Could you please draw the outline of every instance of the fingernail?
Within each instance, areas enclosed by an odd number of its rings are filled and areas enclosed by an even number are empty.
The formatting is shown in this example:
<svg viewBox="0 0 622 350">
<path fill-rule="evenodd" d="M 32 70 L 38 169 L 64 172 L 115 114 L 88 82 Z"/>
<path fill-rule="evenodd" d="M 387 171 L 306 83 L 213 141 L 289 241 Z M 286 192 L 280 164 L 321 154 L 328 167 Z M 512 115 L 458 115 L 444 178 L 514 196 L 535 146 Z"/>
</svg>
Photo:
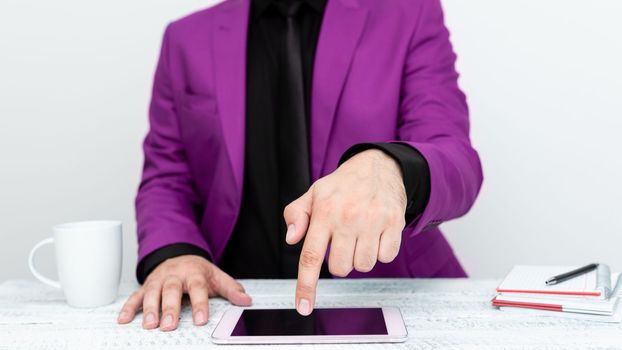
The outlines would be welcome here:
<svg viewBox="0 0 622 350">
<path fill-rule="evenodd" d="M 148 314 L 147 314 L 144 320 L 144 324 L 147 325 L 151 325 L 155 323 L 155 318 L 154 314 L 150 313 Z"/>
<path fill-rule="evenodd" d="M 126 320 L 128 315 L 129 314 L 125 311 L 123 311 L 119 314 L 118 319 L 119 322 Z"/>
<path fill-rule="evenodd" d="M 198 324 L 203 324 L 206 322 L 205 315 L 202 311 L 197 311 L 194 316 L 194 320 L 195 324 L 200 325 Z"/>
<path fill-rule="evenodd" d="M 169 314 L 170 315 L 166 315 L 162 320 L 161 325 L 162 328 L 171 328 L 173 325 L 173 316 Z"/>
<path fill-rule="evenodd" d="M 290 240 L 291 236 L 293 236 L 295 232 L 295 226 L 294 224 L 290 224 L 287 229 L 286 236 L 286 241 Z"/>
<path fill-rule="evenodd" d="M 311 309 L 309 301 L 306 299 L 302 298 L 301 300 L 300 298 L 298 305 L 297 310 L 300 314 L 304 316 L 308 316 L 311 312 Z"/>
</svg>

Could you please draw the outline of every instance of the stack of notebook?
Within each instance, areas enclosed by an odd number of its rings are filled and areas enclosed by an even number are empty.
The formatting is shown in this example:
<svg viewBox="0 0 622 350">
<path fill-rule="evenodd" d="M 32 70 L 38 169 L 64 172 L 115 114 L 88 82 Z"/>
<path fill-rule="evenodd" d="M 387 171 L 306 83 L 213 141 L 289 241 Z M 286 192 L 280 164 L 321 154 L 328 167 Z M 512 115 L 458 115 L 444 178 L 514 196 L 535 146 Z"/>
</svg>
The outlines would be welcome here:
<svg viewBox="0 0 622 350">
<path fill-rule="evenodd" d="M 515 266 L 497 288 L 497 294 L 492 300 L 492 305 L 506 312 L 566 317 L 607 322 L 622 322 L 622 302 L 618 302 L 622 297 L 619 273 L 610 273 L 608 266 L 600 263 L 595 270 L 560 283 L 553 285 L 548 285 L 544 282 L 552 276 L 558 275 L 576 268 L 571 266 Z"/>
</svg>

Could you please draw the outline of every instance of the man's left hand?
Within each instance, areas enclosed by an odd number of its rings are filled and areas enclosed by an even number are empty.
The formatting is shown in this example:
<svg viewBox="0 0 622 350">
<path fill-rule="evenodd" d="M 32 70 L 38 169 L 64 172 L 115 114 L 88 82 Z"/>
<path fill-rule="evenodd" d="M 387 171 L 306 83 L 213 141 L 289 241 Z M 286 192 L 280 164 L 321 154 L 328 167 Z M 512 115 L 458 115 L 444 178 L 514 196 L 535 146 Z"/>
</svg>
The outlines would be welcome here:
<svg viewBox="0 0 622 350">
<path fill-rule="evenodd" d="M 345 162 L 332 173 L 316 181 L 306 193 L 286 207 L 284 213 L 285 220 L 288 226 L 286 240 L 288 244 L 295 244 L 306 236 L 300 256 L 296 292 L 296 308 L 301 315 L 309 315 L 313 310 L 316 288 L 322 264 L 330 243 L 329 270 L 333 275 L 343 277 L 347 275 L 354 269 L 360 272 L 369 272 L 378 261 L 385 263 L 393 261 L 399 252 L 402 231 L 405 225 L 406 194 L 400 167 L 396 161 L 381 150 L 372 149 L 358 153 Z"/>
</svg>

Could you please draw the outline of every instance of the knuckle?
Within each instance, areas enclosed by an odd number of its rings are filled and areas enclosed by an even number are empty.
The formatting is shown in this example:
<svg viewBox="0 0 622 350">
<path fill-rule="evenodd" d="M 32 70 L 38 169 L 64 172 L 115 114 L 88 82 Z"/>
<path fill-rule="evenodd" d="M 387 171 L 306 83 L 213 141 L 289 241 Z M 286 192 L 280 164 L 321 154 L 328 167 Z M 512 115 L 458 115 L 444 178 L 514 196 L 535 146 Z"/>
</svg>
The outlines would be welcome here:
<svg viewBox="0 0 622 350">
<path fill-rule="evenodd" d="M 133 303 L 134 303 L 137 301 L 142 300 L 144 293 L 144 292 L 143 288 L 142 288 L 138 290 L 134 292 L 133 292 L 127 300 L 126 304 Z"/>
<path fill-rule="evenodd" d="M 379 222 L 380 221 L 385 221 L 386 219 L 382 212 L 381 211 L 382 209 L 369 208 L 369 209 L 365 211 L 364 215 L 367 220 L 368 225 L 369 224 L 375 224 Z"/>
<path fill-rule="evenodd" d="M 133 300 L 129 299 L 124 304 L 121 309 L 122 312 L 134 311 L 136 308 L 136 304 Z"/>
<path fill-rule="evenodd" d="M 215 289 L 223 284 L 223 276 L 222 274 L 217 272 L 215 269 L 211 269 L 209 273 L 206 276 L 205 283 L 206 281 L 206 287 L 204 288 L 208 288 L 212 285 Z"/>
<path fill-rule="evenodd" d="M 333 211 L 333 205 L 331 201 L 327 200 L 319 200 L 314 208 L 313 213 L 321 217 L 329 217 Z"/>
<path fill-rule="evenodd" d="M 165 263 L 166 265 L 166 261 L 160 264 L 154 269 L 149 273 L 145 281 L 145 284 L 151 280 L 159 279 L 161 275 L 163 270 L 166 268 Z"/>
<path fill-rule="evenodd" d="M 146 292 L 149 291 L 153 291 L 162 289 L 161 288 L 161 281 L 158 279 L 150 279 L 152 280 L 148 280 L 143 287 Z"/>
<path fill-rule="evenodd" d="M 123 306 L 122 309 L 126 311 L 135 310 L 138 308 L 142 301 L 141 299 L 140 299 L 131 298 L 127 300 Z"/>
<path fill-rule="evenodd" d="M 388 211 L 387 215 L 391 223 L 398 225 L 402 228 L 404 227 L 405 223 L 405 218 L 404 211 L 397 209 L 393 210 Z"/>
<path fill-rule="evenodd" d="M 146 314 L 150 312 L 154 312 L 157 313 L 159 309 L 159 303 L 155 303 L 157 302 L 154 300 L 145 299 L 143 302 L 142 309 L 143 309 L 143 313 Z"/>
<path fill-rule="evenodd" d="M 188 292 L 190 293 L 194 293 L 202 290 L 206 290 L 208 286 L 207 281 L 203 278 L 195 278 L 188 283 Z"/>
<path fill-rule="evenodd" d="M 317 195 L 324 192 L 325 191 L 326 179 L 324 178 L 319 178 L 311 185 L 313 192 L 314 195 Z"/>
<path fill-rule="evenodd" d="M 373 222 L 378 222 L 392 224 L 396 219 L 395 211 L 391 210 L 386 206 L 376 206 L 369 215 Z"/>
<path fill-rule="evenodd" d="M 194 310 L 199 309 L 203 310 L 208 308 L 208 302 L 206 301 L 202 301 L 200 302 L 196 302 L 192 303 L 192 306 Z"/>
<path fill-rule="evenodd" d="M 166 280 L 163 285 L 163 290 L 168 292 L 173 291 L 180 290 L 181 288 L 181 282 L 178 278 L 174 277 L 171 277 Z"/>
<path fill-rule="evenodd" d="M 352 223 L 356 221 L 358 217 L 359 211 L 356 207 L 356 206 L 352 204 L 347 204 L 341 211 L 341 216 L 342 222 L 347 223 Z"/>
<path fill-rule="evenodd" d="M 375 204 L 371 206 L 369 215 L 378 218 L 386 218 L 390 216 L 391 212 L 387 207 L 387 206 L 376 204 Z"/>
<path fill-rule="evenodd" d="M 166 260 L 157 266 L 155 270 L 152 272 L 157 272 L 158 276 L 162 276 L 161 275 L 165 276 L 170 274 L 177 269 L 178 265 L 177 261 L 178 261 L 179 256 L 178 258 L 171 258 Z"/>
<path fill-rule="evenodd" d="M 376 262 L 375 258 L 369 255 L 365 255 L 365 256 L 357 258 L 355 262 L 354 269 L 355 267 L 356 271 L 363 272 L 368 272 L 372 270 Z"/>
<path fill-rule="evenodd" d="M 379 253 L 378 260 L 384 263 L 388 263 L 394 260 L 397 256 L 398 255 L 401 243 L 399 240 L 390 240 L 383 249 L 381 249 Z"/>
<path fill-rule="evenodd" d="M 315 289 L 314 286 L 302 283 L 297 286 L 297 294 L 300 296 L 310 296 L 314 294 L 315 293 Z"/>
<path fill-rule="evenodd" d="M 334 264 L 330 265 L 329 263 L 329 272 L 333 275 L 334 275 L 338 277 L 345 277 L 352 271 L 352 267 L 344 264 Z"/>
<path fill-rule="evenodd" d="M 333 275 L 340 277 L 344 277 L 348 275 L 352 271 L 353 267 L 353 262 L 351 258 L 349 259 L 346 257 L 349 255 L 340 254 L 335 250 L 331 250 L 331 255 L 328 262 L 329 268 L 329 272 Z"/>
<path fill-rule="evenodd" d="M 178 304 L 170 304 L 166 305 L 163 305 L 162 310 L 162 314 L 177 314 L 180 308 L 180 305 Z"/>
<path fill-rule="evenodd" d="M 301 252 L 300 258 L 299 265 L 304 268 L 309 268 L 317 266 L 322 263 L 323 257 L 323 256 L 314 250 L 306 249 Z"/>
<path fill-rule="evenodd" d="M 166 267 L 166 271 L 176 271 L 179 266 L 179 264 L 175 261 L 171 261 L 169 260 L 165 266 Z"/>
<path fill-rule="evenodd" d="M 397 213 L 396 216 L 397 216 L 394 221 L 397 226 L 402 230 L 405 228 L 406 224 L 405 216 L 400 213 Z"/>
<path fill-rule="evenodd" d="M 156 294 L 155 291 L 153 294 L 147 295 L 143 298 L 142 302 L 143 308 L 153 305 L 155 305 L 159 304 L 159 302 L 161 295 L 159 290 Z"/>
</svg>

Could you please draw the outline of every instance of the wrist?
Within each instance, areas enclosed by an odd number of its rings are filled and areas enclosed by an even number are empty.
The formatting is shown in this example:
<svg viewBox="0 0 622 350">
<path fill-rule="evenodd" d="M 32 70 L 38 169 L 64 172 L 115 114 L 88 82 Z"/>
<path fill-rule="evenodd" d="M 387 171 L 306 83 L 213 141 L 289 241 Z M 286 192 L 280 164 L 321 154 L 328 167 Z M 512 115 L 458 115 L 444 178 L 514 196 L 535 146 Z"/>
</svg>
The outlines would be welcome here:
<svg viewBox="0 0 622 350">
<path fill-rule="evenodd" d="M 379 149 L 369 149 L 361 152 L 353 156 L 347 161 L 344 164 L 352 161 L 352 163 L 364 162 L 368 164 L 377 170 L 384 170 L 393 174 L 397 176 L 401 179 L 403 178 L 402 171 L 399 163 L 392 157 L 383 151 Z"/>
</svg>

